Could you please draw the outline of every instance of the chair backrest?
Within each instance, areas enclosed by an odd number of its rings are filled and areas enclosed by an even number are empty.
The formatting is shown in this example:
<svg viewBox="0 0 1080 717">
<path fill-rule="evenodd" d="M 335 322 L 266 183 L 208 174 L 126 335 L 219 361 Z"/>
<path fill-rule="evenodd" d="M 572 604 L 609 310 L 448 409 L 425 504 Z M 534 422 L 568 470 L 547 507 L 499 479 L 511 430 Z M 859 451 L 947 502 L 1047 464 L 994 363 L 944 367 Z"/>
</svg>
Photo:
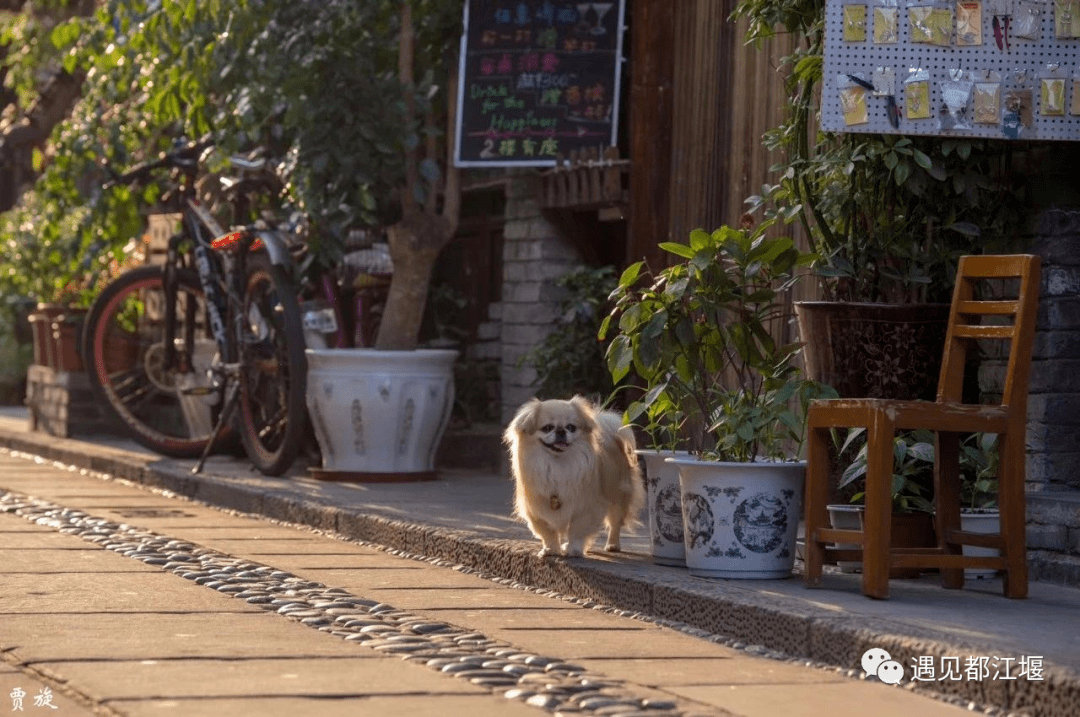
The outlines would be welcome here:
<svg viewBox="0 0 1080 717">
<path fill-rule="evenodd" d="M 948 326 L 937 397 L 937 402 L 960 402 L 962 398 L 963 375 L 967 353 L 977 340 L 1006 340 L 1010 342 L 1001 405 L 1026 411 L 1028 387 L 1040 284 L 1040 257 L 1032 255 L 980 255 L 960 257 Z M 1002 280 L 1002 286 L 1015 289 L 1015 299 L 979 299 L 976 288 L 977 283 L 988 280 Z"/>
</svg>

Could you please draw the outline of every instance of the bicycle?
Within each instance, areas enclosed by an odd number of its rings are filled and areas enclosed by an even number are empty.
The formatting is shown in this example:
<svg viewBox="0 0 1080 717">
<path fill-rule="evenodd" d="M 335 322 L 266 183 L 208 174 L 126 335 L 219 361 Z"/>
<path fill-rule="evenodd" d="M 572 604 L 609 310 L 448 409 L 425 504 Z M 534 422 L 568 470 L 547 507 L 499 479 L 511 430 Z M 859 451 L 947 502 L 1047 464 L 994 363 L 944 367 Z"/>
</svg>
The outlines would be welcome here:
<svg viewBox="0 0 1080 717">
<path fill-rule="evenodd" d="M 237 432 L 251 462 L 265 475 L 279 476 L 294 462 L 304 436 L 306 377 L 305 345 L 296 289 L 291 281 L 292 261 L 284 232 L 261 221 L 226 232 L 197 198 L 195 185 L 206 143 L 196 143 L 164 154 L 160 159 L 137 166 L 115 177 L 109 184 L 144 184 L 166 169 L 174 180 L 164 202 L 167 210 L 183 215 L 179 231 L 169 238 L 164 263 L 131 269 L 110 282 L 95 300 L 85 321 L 83 353 L 92 385 L 136 441 L 166 456 L 199 459 L 193 471 L 200 472 L 211 450 L 233 443 Z M 227 189 L 240 208 L 246 205 L 248 195 L 259 190 L 258 163 L 235 158 L 233 164 L 245 173 Z M 240 413 L 234 427 L 231 418 L 238 407 Z"/>
</svg>

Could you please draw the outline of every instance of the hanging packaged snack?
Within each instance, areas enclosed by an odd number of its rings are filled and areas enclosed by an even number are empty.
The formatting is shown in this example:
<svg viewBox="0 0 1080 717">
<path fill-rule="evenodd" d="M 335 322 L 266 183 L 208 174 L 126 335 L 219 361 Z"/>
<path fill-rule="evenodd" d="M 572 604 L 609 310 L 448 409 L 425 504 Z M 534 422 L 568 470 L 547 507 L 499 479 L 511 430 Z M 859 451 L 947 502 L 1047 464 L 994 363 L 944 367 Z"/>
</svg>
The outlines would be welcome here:
<svg viewBox="0 0 1080 717">
<path fill-rule="evenodd" d="M 948 74 L 950 78 L 940 83 L 940 90 L 942 102 L 939 112 L 939 131 L 945 132 L 972 129 L 972 120 L 968 107 L 971 98 L 973 83 L 965 72 L 958 69 L 951 69 Z"/>
<path fill-rule="evenodd" d="M 1071 79 L 1072 93 L 1072 99 L 1070 107 L 1070 114 L 1074 116 L 1080 116 L 1080 67 L 1073 70 Z"/>
<path fill-rule="evenodd" d="M 909 71 L 909 76 L 904 82 L 904 93 L 905 115 L 908 120 L 928 119 L 931 115 L 929 71 L 919 68 L 914 68 Z"/>
<path fill-rule="evenodd" d="M 899 19 L 899 10 L 897 6 L 897 0 L 879 0 L 879 4 L 874 7 L 873 20 L 873 43 L 878 44 L 897 44 L 899 39 L 898 27 Z"/>
<path fill-rule="evenodd" d="M 866 96 L 868 86 L 873 87 L 869 82 L 855 75 L 841 74 L 837 76 L 836 82 L 845 123 L 848 126 L 865 124 L 869 121 Z"/>
<path fill-rule="evenodd" d="M 1055 24 L 1055 34 L 1057 38 L 1068 39 L 1080 37 L 1080 0 L 1054 0 Z"/>
<path fill-rule="evenodd" d="M 992 125 L 997 124 L 1001 121 L 1001 80 L 1000 73 L 988 71 L 976 73 L 973 91 L 973 118 L 975 123 Z"/>
<path fill-rule="evenodd" d="M 864 42 L 867 37 L 866 22 L 867 6 L 863 4 L 852 4 L 843 6 L 843 39 L 847 42 Z"/>
<path fill-rule="evenodd" d="M 983 44 L 982 37 L 982 0 L 956 0 L 956 20 L 957 24 L 956 45 L 961 46 L 978 46 Z"/>
<path fill-rule="evenodd" d="M 1040 36 L 1041 20 L 1044 4 L 1041 0 L 1016 0 L 1014 7 L 1014 15 L 1010 28 L 1013 37 L 1029 40 L 1038 40 Z"/>
<path fill-rule="evenodd" d="M 874 97 L 884 97 L 886 101 L 886 116 L 891 126 L 895 129 L 899 129 L 899 109 L 896 101 L 895 80 L 895 70 L 891 67 L 876 67 L 872 76 L 873 93 Z"/>
<path fill-rule="evenodd" d="M 1004 136 L 1010 139 L 1018 139 L 1032 128 L 1033 74 L 1029 69 L 1020 68 L 1008 72 L 1006 79 L 1006 86 L 1003 94 L 1002 127 Z"/>
<path fill-rule="evenodd" d="M 953 24 L 952 5 L 932 4 L 909 5 L 908 10 L 910 29 L 910 39 L 911 43 L 931 44 L 941 46 L 951 46 Z"/>
<path fill-rule="evenodd" d="M 1039 113 L 1043 116 L 1064 116 L 1065 112 L 1066 74 L 1060 67 L 1059 63 L 1050 63 L 1042 72 L 1040 76 L 1040 92 Z"/>
</svg>

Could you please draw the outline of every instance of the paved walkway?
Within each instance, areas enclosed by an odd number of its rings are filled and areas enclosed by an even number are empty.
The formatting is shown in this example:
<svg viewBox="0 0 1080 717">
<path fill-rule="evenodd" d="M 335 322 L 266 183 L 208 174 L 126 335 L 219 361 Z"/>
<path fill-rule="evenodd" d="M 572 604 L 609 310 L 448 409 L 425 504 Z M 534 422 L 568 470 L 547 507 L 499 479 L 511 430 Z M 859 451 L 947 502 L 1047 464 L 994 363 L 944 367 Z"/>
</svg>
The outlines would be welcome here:
<svg viewBox="0 0 1080 717">
<path fill-rule="evenodd" d="M 829 574 L 823 589 L 807 591 L 800 581 L 728 581 L 691 578 L 682 570 L 653 565 L 647 558 L 647 542 L 639 535 L 623 542 L 628 553 L 614 557 L 599 555 L 583 560 L 541 561 L 534 557 L 534 542 L 524 528 L 509 519 L 511 486 L 505 477 L 448 471 L 437 482 L 393 485 L 350 485 L 322 483 L 298 473 L 285 480 L 263 478 L 236 459 L 212 458 L 205 476 L 191 476 L 189 462 L 162 459 L 116 439 L 88 441 L 60 440 L 27 432 L 23 416 L 0 417 L 0 445 L 124 477 L 211 504 L 315 526 L 415 554 L 431 556 L 482 572 L 653 617 L 700 633 L 726 635 L 727 649 L 749 645 L 756 652 L 793 656 L 858 672 L 861 656 L 868 648 L 885 648 L 904 667 L 909 680 L 922 664 L 920 689 L 945 692 L 986 705 L 1023 709 L 1036 717 L 1076 717 L 1080 707 L 1080 591 L 1033 582 L 1030 600 L 1012 602 L 1001 597 L 999 581 L 978 581 L 963 591 L 944 591 L 931 579 L 892 582 L 892 599 L 881 603 L 860 596 L 856 576 Z M 1002 667 L 1013 677 L 1021 661 L 1037 664 L 1042 657 L 1042 680 L 1005 680 Z M 666 674 L 672 666 L 662 662 L 639 664 L 645 674 Z M 987 673 L 978 673 L 969 663 L 977 657 L 987 657 Z M 963 680 L 945 679 L 952 664 L 959 665 Z M 243 546 L 226 543 L 214 545 L 225 551 Z M 275 547 L 288 551 L 295 542 L 290 539 Z M 567 646 L 559 640 L 536 648 Z M 751 704 L 772 693 L 764 688 Z M 16 491 L 37 494 L 22 483 Z M 572 649 L 560 657 L 576 659 Z M 698 694 L 687 686 L 686 698 Z"/>
</svg>

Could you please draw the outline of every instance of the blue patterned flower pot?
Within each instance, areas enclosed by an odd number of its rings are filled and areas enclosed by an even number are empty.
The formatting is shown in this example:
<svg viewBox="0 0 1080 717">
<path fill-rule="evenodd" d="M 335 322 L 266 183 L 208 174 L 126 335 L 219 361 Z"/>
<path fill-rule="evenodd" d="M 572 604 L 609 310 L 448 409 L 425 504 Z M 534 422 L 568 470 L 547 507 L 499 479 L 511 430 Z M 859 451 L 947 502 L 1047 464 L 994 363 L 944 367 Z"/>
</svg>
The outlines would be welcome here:
<svg viewBox="0 0 1080 717">
<path fill-rule="evenodd" d="M 685 559 L 689 574 L 702 577 L 756 579 L 788 578 L 792 575 L 806 466 L 805 462 L 767 462 L 739 463 L 703 461 L 691 457 L 666 459 L 679 469 L 684 527 Z"/>
<path fill-rule="evenodd" d="M 683 520 L 678 466 L 665 462 L 668 457 L 689 455 L 685 452 L 676 452 L 641 449 L 636 452 L 644 463 L 648 499 L 647 508 L 651 540 L 651 559 L 656 564 L 681 567 L 685 565 L 685 550 L 683 536 Z"/>
</svg>

